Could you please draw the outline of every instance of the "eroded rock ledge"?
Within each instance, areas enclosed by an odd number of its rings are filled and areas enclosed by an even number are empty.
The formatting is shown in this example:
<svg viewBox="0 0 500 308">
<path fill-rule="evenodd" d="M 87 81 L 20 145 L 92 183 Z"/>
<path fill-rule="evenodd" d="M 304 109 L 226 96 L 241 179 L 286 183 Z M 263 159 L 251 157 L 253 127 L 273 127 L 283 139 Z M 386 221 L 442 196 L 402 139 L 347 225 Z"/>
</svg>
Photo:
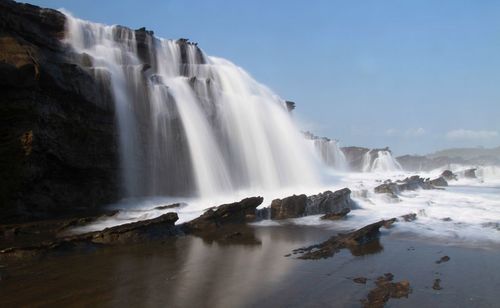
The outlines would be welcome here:
<svg viewBox="0 0 500 308">
<path fill-rule="evenodd" d="M 433 180 L 421 178 L 420 176 L 416 175 L 404 179 L 393 182 L 390 180 L 386 180 L 385 183 L 378 186 L 374 188 L 374 193 L 385 193 L 390 195 L 393 197 L 397 197 L 398 194 L 403 191 L 412 190 L 422 189 L 426 190 L 433 189 L 438 189 L 439 187 L 448 186 L 447 182 L 443 176 L 437 178 Z"/>
<path fill-rule="evenodd" d="M 396 220 L 396 217 L 388 220 L 382 220 L 359 229 L 348 233 L 335 235 L 326 241 L 319 244 L 297 249 L 292 252 L 295 254 L 301 254 L 298 259 L 307 259 L 314 260 L 327 258 L 331 257 L 342 249 L 357 250 L 360 246 L 365 245 L 375 240 L 379 237 L 381 227 L 389 228 Z"/>
<path fill-rule="evenodd" d="M 203 237 L 209 236 L 213 239 L 220 239 L 229 240 L 246 236 L 239 231 L 227 234 L 226 230 L 219 232 L 222 228 L 232 224 L 242 224 L 256 220 L 256 209 L 263 201 L 263 197 L 252 197 L 236 202 L 209 209 L 199 217 L 189 222 L 179 225 L 174 225 L 178 218 L 177 213 L 171 212 L 162 215 L 157 218 L 124 224 L 98 231 L 75 235 L 64 236 L 57 238 L 59 231 L 64 230 L 69 226 L 81 225 L 82 221 L 78 220 L 61 220 L 50 224 L 45 228 L 52 228 L 52 239 L 44 241 L 38 244 L 7 248 L 0 251 L 0 259 L 41 256 L 50 252 L 60 252 L 76 250 L 88 250 L 100 245 L 108 245 L 141 243 L 154 240 L 158 240 L 181 235 L 192 234 Z M 4 237 L 10 234 L 14 236 L 28 227 L 25 226 L 12 227 L 2 229 Z M 42 228 L 44 224 L 27 224 L 33 228 Z M 84 219 L 83 223 L 91 221 L 96 218 Z"/>
<path fill-rule="evenodd" d="M 326 191 L 315 195 L 307 196 L 304 194 L 291 196 L 281 199 L 276 199 L 272 201 L 270 208 L 261 210 L 262 211 L 269 211 L 269 218 L 273 220 L 279 220 L 293 218 L 297 218 L 305 216 L 324 214 L 329 215 L 332 217 L 336 215 L 344 217 L 351 209 L 355 207 L 355 203 L 350 197 L 351 191 L 347 187 L 334 192 L 330 191 Z M 264 216 L 262 213 L 260 216 Z"/>
</svg>

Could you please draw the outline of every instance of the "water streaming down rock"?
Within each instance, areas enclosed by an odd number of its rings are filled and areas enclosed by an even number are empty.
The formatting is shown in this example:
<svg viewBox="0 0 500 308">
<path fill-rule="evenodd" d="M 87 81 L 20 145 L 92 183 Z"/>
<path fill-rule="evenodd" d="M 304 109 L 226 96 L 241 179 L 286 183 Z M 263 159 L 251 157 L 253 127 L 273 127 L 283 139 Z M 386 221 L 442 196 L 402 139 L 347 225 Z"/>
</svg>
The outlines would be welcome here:
<svg viewBox="0 0 500 308">
<path fill-rule="evenodd" d="M 346 158 L 344 154 L 340 148 L 336 140 L 331 140 L 327 138 L 318 138 L 313 140 L 312 141 L 316 151 L 321 158 L 324 163 L 329 166 L 337 170 L 342 171 L 348 171 L 348 166 Z"/>
<path fill-rule="evenodd" d="M 144 29 L 134 30 L 119 26 L 109 26 L 87 22 L 67 15 L 66 43 L 75 51 L 75 62 L 88 68 L 103 85 L 104 90 L 108 85 L 115 104 L 125 196 L 164 195 L 188 195 L 209 196 L 240 189 L 276 189 L 284 187 L 308 187 L 318 185 L 319 175 L 313 155 L 305 145 L 305 141 L 295 127 L 283 101 L 267 88 L 257 82 L 243 70 L 226 60 L 207 56 L 195 45 L 184 39 L 176 41 L 160 39 Z"/>
<path fill-rule="evenodd" d="M 363 163 L 362 172 L 379 172 L 396 171 L 403 170 L 401 166 L 393 156 L 389 150 L 371 150 L 364 154 L 363 159 Z"/>
</svg>

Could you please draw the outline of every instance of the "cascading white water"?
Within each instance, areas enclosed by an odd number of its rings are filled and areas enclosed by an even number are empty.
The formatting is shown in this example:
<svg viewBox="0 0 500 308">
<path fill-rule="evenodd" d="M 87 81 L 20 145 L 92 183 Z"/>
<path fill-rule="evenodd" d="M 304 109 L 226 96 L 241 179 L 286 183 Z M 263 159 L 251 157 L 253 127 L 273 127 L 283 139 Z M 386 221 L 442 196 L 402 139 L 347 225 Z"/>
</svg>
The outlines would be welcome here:
<svg viewBox="0 0 500 308">
<path fill-rule="evenodd" d="M 364 154 L 363 158 L 362 169 L 363 172 L 383 172 L 398 171 L 403 169 L 402 167 L 392 155 L 390 151 L 382 150 L 370 150 Z"/>
<path fill-rule="evenodd" d="M 320 157 L 323 162 L 328 166 L 340 171 L 348 171 L 348 164 L 345 155 L 340 148 L 336 140 L 331 140 L 327 138 L 316 138 L 311 140 L 314 146 L 315 150 Z"/>
<path fill-rule="evenodd" d="M 158 39 L 145 31 L 135 31 L 119 26 L 108 26 L 87 22 L 67 15 L 66 43 L 75 51 L 75 61 L 82 63 L 86 58 L 88 68 L 98 80 L 109 83 L 116 110 L 124 184 L 127 196 L 156 195 L 196 195 L 205 197 L 240 189 L 275 189 L 285 187 L 309 187 L 319 185 L 320 178 L 314 157 L 308 150 L 303 139 L 286 110 L 285 103 L 270 90 L 257 82 L 243 70 L 226 60 L 207 56 L 195 45 L 183 40 L 175 41 Z"/>
</svg>

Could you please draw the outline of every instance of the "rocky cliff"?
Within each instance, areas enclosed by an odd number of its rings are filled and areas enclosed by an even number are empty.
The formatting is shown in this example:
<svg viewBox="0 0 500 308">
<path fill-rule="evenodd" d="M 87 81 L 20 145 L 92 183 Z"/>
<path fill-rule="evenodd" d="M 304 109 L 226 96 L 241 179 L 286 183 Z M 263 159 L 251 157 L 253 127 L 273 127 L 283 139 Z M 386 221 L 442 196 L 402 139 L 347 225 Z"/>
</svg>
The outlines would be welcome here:
<svg viewBox="0 0 500 308">
<path fill-rule="evenodd" d="M 61 12 L 6 0 L 1 0 L 0 5 L 0 93 L 0 181 L 0 222 L 27 220 L 64 215 L 95 209 L 101 205 L 116 200 L 120 189 L 117 182 L 119 170 L 114 111 L 109 93 L 95 82 L 90 73 L 84 67 L 74 64 L 71 52 L 62 42 L 65 30 L 65 17 Z"/>
</svg>

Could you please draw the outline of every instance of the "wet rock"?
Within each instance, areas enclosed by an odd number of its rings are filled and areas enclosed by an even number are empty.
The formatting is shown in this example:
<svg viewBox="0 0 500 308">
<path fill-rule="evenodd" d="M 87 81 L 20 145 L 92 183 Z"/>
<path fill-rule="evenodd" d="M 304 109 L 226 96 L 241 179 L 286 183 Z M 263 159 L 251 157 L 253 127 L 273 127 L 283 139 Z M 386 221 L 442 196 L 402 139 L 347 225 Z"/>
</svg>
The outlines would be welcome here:
<svg viewBox="0 0 500 308">
<path fill-rule="evenodd" d="M 383 193 L 388 194 L 392 196 L 397 198 L 397 194 L 399 193 L 399 188 L 397 184 L 395 183 L 384 183 L 374 188 L 374 192 L 377 193 Z"/>
<path fill-rule="evenodd" d="M 152 240 L 177 235 L 178 233 L 175 223 L 178 219 L 177 213 L 166 213 L 156 218 L 117 226 L 109 228 L 93 233 L 81 235 L 84 238 L 89 237 L 92 242 L 104 244 L 131 243 L 147 240 Z"/>
<path fill-rule="evenodd" d="M 336 215 L 344 216 L 350 211 L 354 204 L 354 203 L 350 197 L 351 190 L 347 188 L 343 188 L 334 192 L 330 191 L 326 191 L 322 193 L 315 195 L 309 196 L 307 199 L 307 203 L 305 213 L 305 215 L 315 215 L 319 214 Z"/>
<path fill-rule="evenodd" d="M 272 201 L 271 206 L 271 219 L 276 220 L 301 217 L 305 215 L 306 211 L 307 201 L 307 196 L 304 194 L 300 195 L 295 195 L 287 197 L 283 199 L 276 199 Z"/>
<path fill-rule="evenodd" d="M 434 186 L 445 187 L 443 186 L 448 186 L 448 182 L 446 181 L 444 177 L 441 176 L 433 180 L 429 181 L 430 184 Z"/>
<path fill-rule="evenodd" d="M 288 112 L 290 112 L 294 110 L 296 106 L 296 103 L 292 101 L 285 101 L 285 102 Z"/>
<path fill-rule="evenodd" d="M 239 224 L 256 220 L 256 209 L 263 201 L 263 197 L 253 197 L 240 200 L 242 201 L 221 205 L 215 208 L 208 209 L 199 217 L 191 221 L 184 224 L 181 228 L 186 232 L 192 232 L 194 233 L 215 231 L 223 225 L 232 224 Z"/>
<path fill-rule="evenodd" d="M 442 290 L 441 284 L 440 286 L 441 279 L 437 278 L 436 280 L 435 278 L 432 288 L 435 290 Z"/>
<path fill-rule="evenodd" d="M 70 230 L 75 227 L 82 226 L 98 220 L 106 218 L 114 215 L 119 211 L 106 211 L 96 215 L 93 213 L 89 213 L 89 216 L 69 218 L 59 219 L 44 220 L 26 223 L 9 224 L 0 226 L 0 249 L 15 246 L 27 246 L 36 245 L 42 242 L 49 242 L 68 235 Z"/>
<path fill-rule="evenodd" d="M 303 195 L 295 195 L 282 199 L 276 199 L 271 202 L 270 215 L 271 219 L 276 220 L 303 217 L 301 216 L 324 214 L 328 215 L 333 218 L 336 216 L 343 217 L 354 207 L 354 203 L 350 197 L 351 192 L 347 187 L 334 192 L 328 191 L 314 195 L 309 196 Z"/>
<path fill-rule="evenodd" d="M 441 177 L 442 177 L 446 180 L 448 181 L 453 180 L 457 180 L 457 175 L 453 173 L 453 172 L 449 170 L 446 170 L 442 172 Z"/>
<path fill-rule="evenodd" d="M 125 224 L 104 229 L 104 230 L 70 236 L 30 246 L 6 248 L 0 251 L 0 260 L 42 256 L 48 253 L 58 253 L 79 250 L 85 250 L 92 249 L 103 244 L 109 245 L 120 244 L 141 243 L 146 241 L 155 240 L 178 235 L 181 231 L 174 225 L 178 218 L 177 213 L 166 213 L 156 218 L 142 221 Z"/>
<path fill-rule="evenodd" d="M 353 279 L 353 282 L 360 284 L 366 284 L 367 280 L 367 278 L 365 277 L 357 277 Z"/>
<path fill-rule="evenodd" d="M 385 220 L 384 224 L 383 225 L 384 228 L 388 229 L 392 228 L 394 224 L 397 220 L 398 219 L 388 219 L 390 220 Z"/>
<path fill-rule="evenodd" d="M 167 209 L 178 208 L 188 206 L 186 205 L 188 204 L 180 202 L 182 203 L 175 203 L 168 205 L 158 206 L 153 209 L 159 210 L 163 210 Z"/>
<path fill-rule="evenodd" d="M 404 179 L 393 182 L 389 180 L 386 181 L 382 184 L 374 188 L 375 193 L 384 193 L 396 198 L 399 193 L 403 191 L 422 189 L 428 190 L 429 189 L 441 189 L 436 186 L 448 186 L 447 182 L 441 177 L 431 181 L 432 180 L 422 178 L 417 175 L 413 175 L 415 176 L 408 177 Z"/>
<path fill-rule="evenodd" d="M 411 293 L 410 284 L 407 280 L 405 280 L 398 282 L 392 282 L 394 276 L 390 273 L 388 273 L 383 276 L 378 277 L 375 283 L 376 287 L 370 291 L 366 299 L 362 300 L 363 306 L 372 308 L 379 307 L 384 307 L 387 302 L 392 298 L 407 298 L 410 293 Z"/>
<path fill-rule="evenodd" d="M 477 178 L 475 171 L 478 169 L 472 168 L 470 169 L 468 169 L 464 171 L 464 177 L 469 178 Z"/>
<path fill-rule="evenodd" d="M 401 218 L 406 222 L 411 222 L 417 219 L 417 214 L 413 213 L 409 213 L 411 214 L 402 215 Z"/>
<path fill-rule="evenodd" d="M 384 226 L 389 222 L 393 222 L 397 219 L 393 218 L 389 220 L 383 220 L 366 226 L 362 228 L 349 233 L 341 234 L 332 237 L 326 241 L 318 244 L 303 248 L 297 249 L 293 251 L 294 254 L 298 253 L 303 254 L 298 258 L 303 259 L 311 259 L 313 260 L 327 258 L 331 257 L 340 250 L 345 248 L 357 251 L 359 247 L 366 245 L 378 239 L 380 233 L 379 229 Z M 378 244 L 375 252 L 380 251 L 380 247 Z"/>
<path fill-rule="evenodd" d="M 437 262 L 436 260 L 436 264 L 440 264 L 446 262 L 447 262 L 451 259 L 450 258 L 449 256 L 445 256 L 441 257 Z"/>
<path fill-rule="evenodd" d="M 442 221 L 449 222 L 453 220 L 449 217 L 445 217 L 447 218 L 443 218 Z"/>
<path fill-rule="evenodd" d="M 320 217 L 320 219 L 325 220 L 337 220 L 344 219 L 346 216 L 350 211 L 351 210 L 347 208 L 337 213 L 329 213 L 324 215 Z"/>
</svg>

